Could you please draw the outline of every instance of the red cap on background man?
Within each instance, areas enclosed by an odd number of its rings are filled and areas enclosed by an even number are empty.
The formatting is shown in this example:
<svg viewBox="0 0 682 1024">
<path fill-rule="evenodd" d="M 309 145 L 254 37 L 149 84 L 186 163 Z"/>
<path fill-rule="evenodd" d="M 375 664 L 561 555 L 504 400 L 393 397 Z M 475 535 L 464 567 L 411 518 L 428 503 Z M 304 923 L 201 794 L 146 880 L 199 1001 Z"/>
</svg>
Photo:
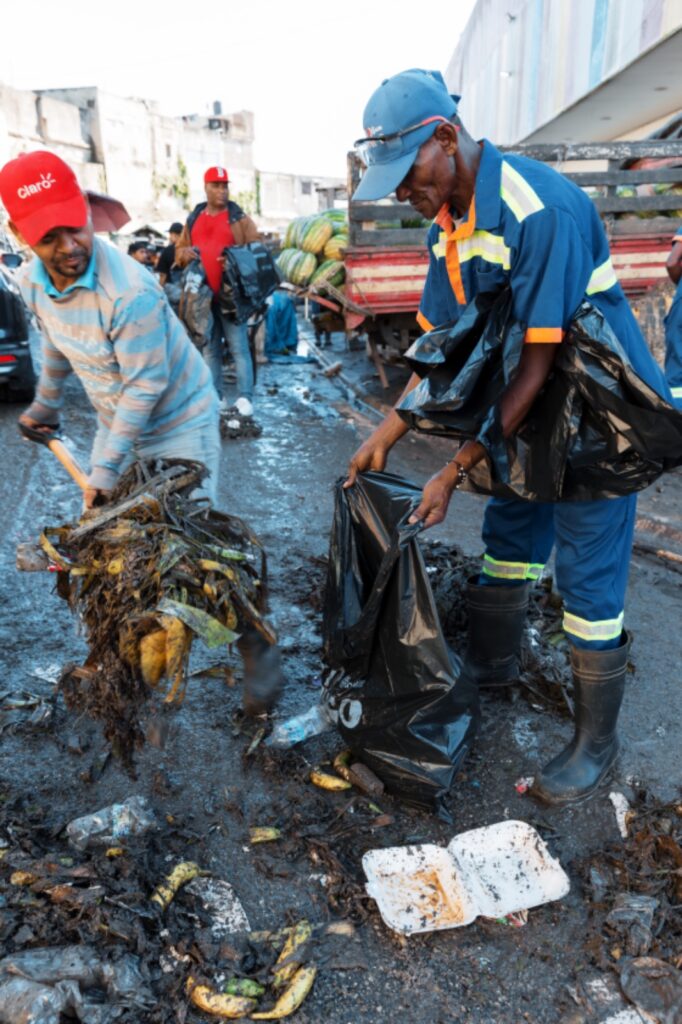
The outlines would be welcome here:
<svg viewBox="0 0 682 1024">
<path fill-rule="evenodd" d="M 207 170 L 204 175 L 204 183 L 219 182 L 223 182 L 227 183 L 229 180 L 228 172 L 226 168 L 219 166 L 214 166 Z"/>
<path fill-rule="evenodd" d="M 23 154 L 5 164 L 0 171 L 0 197 L 12 222 L 29 246 L 37 244 L 44 235 L 58 227 L 81 228 L 88 222 L 88 206 L 75 174 L 61 158 L 47 151 L 35 151 Z"/>
</svg>

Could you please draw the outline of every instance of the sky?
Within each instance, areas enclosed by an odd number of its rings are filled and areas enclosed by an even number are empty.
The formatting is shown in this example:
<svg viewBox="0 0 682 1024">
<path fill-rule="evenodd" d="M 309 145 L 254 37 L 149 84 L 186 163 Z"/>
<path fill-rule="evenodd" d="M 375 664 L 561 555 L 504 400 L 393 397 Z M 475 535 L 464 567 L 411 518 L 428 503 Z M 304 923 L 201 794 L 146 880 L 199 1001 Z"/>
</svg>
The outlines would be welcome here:
<svg viewBox="0 0 682 1024">
<path fill-rule="evenodd" d="M 166 114 L 207 113 L 214 100 L 220 100 L 225 113 L 245 109 L 255 112 L 255 162 L 258 169 L 312 175 L 345 177 L 345 154 L 362 132 L 362 111 L 369 96 L 384 78 L 412 66 L 445 71 L 475 0 L 345 0 L 336 4 L 307 0 L 289 3 L 273 0 L 224 0 L 201 4 L 188 0 L 151 3 L 147 0 L 71 0 L 68 4 L 47 0 L 31 0 L 30 5 L 0 0 L 0 21 L 3 39 L 0 49 L 0 81 L 17 88 L 32 89 L 96 85 L 109 92 L 158 100 Z"/>
</svg>

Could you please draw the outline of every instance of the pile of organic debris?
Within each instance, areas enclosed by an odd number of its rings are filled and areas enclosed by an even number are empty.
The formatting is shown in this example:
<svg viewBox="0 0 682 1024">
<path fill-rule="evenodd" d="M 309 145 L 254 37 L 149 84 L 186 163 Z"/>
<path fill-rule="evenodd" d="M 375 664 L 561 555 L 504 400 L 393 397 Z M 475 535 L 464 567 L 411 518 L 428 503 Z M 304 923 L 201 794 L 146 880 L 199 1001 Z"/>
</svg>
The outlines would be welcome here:
<svg viewBox="0 0 682 1024">
<path fill-rule="evenodd" d="M 89 831 L 84 822 L 113 813 L 119 817 L 124 805 L 116 805 L 62 829 L 50 807 L 3 792 L 0 802 L 0 1020 L 30 1022 L 75 1019 L 100 1024 L 175 1024 L 179 1021 L 205 1019 L 194 1015 L 193 1007 L 216 1018 L 278 1019 L 295 1012 L 311 989 L 318 969 L 331 964 L 355 930 L 350 922 L 321 920 L 316 923 L 294 918 L 272 931 L 252 931 L 244 908 L 231 885 L 207 869 L 213 860 L 206 836 L 200 836 L 189 824 L 145 802 L 145 833 L 113 837 Z"/>
<path fill-rule="evenodd" d="M 84 666 L 66 666 L 59 683 L 68 706 L 99 720 L 115 754 L 130 768 L 134 751 L 145 742 L 139 715 L 165 677 L 170 685 L 163 699 L 165 704 L 180 703 L 185 693 L 188 659 L 195 636 L 211 647 L 234 644 L 246 632 L 258 631 L 270 644 L 276 640 L 264 618 L 266 561 L 260 541 L 241 519 L 209 508 L 204 500 L 191 497 L 207 471 L 200 464 L 182 460 L 138 462 L 122 476 L 106 507 L 86 514 L 78 523 L 46 528 L 40 538 L 41 549 L 57 570 L 57 590 L 83 622 L 89 653 Z"/>
</svg>

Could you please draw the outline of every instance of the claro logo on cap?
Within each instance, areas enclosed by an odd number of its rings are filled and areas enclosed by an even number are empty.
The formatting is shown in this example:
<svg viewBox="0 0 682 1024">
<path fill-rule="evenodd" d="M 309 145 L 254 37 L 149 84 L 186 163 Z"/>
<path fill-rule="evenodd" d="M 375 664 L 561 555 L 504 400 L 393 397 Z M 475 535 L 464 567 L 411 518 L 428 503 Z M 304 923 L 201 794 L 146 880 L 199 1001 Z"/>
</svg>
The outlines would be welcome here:
<svg viewBox="0 0 682 1024">
<path fill-rule="evenodd" d="M 28 198 L 29 196 L 37 194 L 44 190 L 48 190 L 57 183 L 50 171 L 46 175 L 41 173 L 41 179 L 37 182 L 22 186 L 17 189 L 17 195 L 22 199 Z"/>
</svg>

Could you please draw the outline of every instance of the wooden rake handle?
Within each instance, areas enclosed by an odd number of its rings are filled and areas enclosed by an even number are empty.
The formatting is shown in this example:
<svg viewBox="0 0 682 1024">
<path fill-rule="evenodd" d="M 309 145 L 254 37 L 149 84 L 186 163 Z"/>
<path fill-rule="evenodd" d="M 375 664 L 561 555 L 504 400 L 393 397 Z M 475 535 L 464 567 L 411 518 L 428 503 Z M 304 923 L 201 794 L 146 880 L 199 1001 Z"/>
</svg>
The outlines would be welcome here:
<svg viewBox="0 0 682 1024">
<path fill-rule="evenodd" d="M 53 428 L 40 430 L 19 422 L 19 429 L 23 436 L 29 440 L 46 446 L 55 456 L 73 479 L 83 491 L 88 487 L 88 477 L 76 459 L 68 450 L 59 431 Z"/>
</svg>

